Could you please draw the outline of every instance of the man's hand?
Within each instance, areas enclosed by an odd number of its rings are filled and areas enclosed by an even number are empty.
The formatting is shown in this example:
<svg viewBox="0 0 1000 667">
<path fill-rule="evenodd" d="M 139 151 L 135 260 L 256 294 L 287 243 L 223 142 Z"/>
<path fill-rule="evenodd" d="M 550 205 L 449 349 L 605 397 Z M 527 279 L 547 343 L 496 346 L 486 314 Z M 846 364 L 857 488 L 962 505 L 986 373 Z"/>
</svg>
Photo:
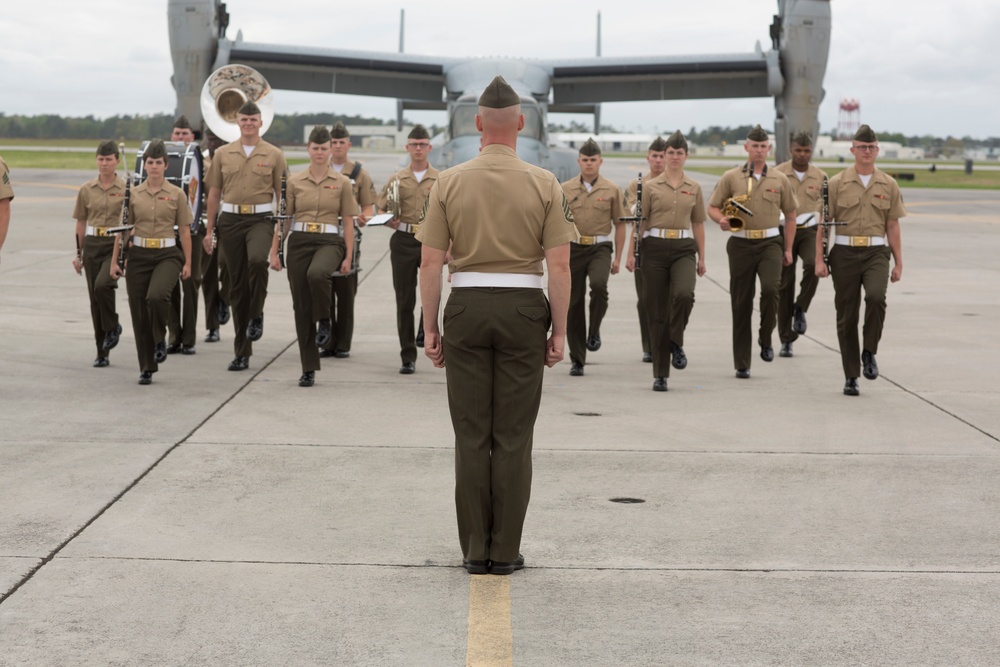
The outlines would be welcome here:
<svg viewBox="0 0 1000 667">
<path fill-rule="evenodd" d="M 351 267 L 352 263 L 351 257 L 346 257 L 340 266 L 339 271 L 342 274 L 347 275 L 351 271 Z"/>
<path fill-rule="evenodd" d="M 792 256 L 792 252 L 789 250 L 785 250 L 783 256 L 783 262 L 784 266 L 790 266 L 793 260 Z"/>
<path fill-rule="evenodd" d="M 703 277 L 706 272 L 706 264 L 703 258 L 699 258 L 697 266 L 697 273 L 698 277 Z"/>
<path fill-rule="evenodd" d="M 181 273 L 181 279 L 186 280 L 190 279 L 191 275 L 191 267 L 189 263 L 186 263 L 183 267 Z"/>
<path fill-rule="evenodd" d="M 901 278 L 902 268 L 901 264 L 896 263 L 891 272 L 890 278 L 892 283 L 898 282 Z"/>
<path fill-rule="evenodd" d="M 213 250 L 212 245 L 212 234 L 210 230 L 206 235 L 202 241 L 203 246 L 205 253 L 211 255 Z"/>
<path fill-rule="evenodd" d="M 79 257 L 75 257 L 72 262 L 73 267 L 77 274 L 80 275 L 83 267 L 82 262 Z"/>
<path fill-rule="evenodd" d="M 276 251 L 269 252 L 269 265 L 272 270 L 279 272 L 282 270 L 282 267 L 278 257 Z"/>
<path fill-rule="evenodd" d="M 443 368 L 445 364 L 443 345 L 443 337 L 438 333 L 427 332 L 425 326 L 424 353 L 430 359 L 435 367 L 439 368 Z"/>
<path fill-rule="evenodd" d="M 817 277 L 824 278 L 829 275 L 829 271 L 827 266 L 825 262 L 817 262 L 815 266 L 815 274 Z"/>
<path fill-rule="evenodd" d="M 720 218 L 719 223 L 718 223 L 722 231 L 732 231 L 729 222 L 730 218 L 727 216 L 723 216 L 725 217 Z"/>
<path fill-rule="evenodd" d="M 635 262 L 634 255 L 630 254 L 626 260 L 626 269 L 630 272 L 635 272 Z"/>
<path fill-rule="evenodd" d="M 111 265 L 110 270 L 110 275 L 113 279 L 118 280 L 123 274 L 124 276 L 124 271 L 119 267 L 117 261 L 113 261 Z"/>
<path fill-rule="evenodd" d="M 552 367 L 564 359 L 564 335 L 560 335 L 552 334 L 549 338 L 546 345 L 546 354 L 545 363 L 547 367 Z"/>
<path fill-rule="evenodd" d="M 611 270 L 611 274 L 614 275 L 620 272 L 620 261 L 618 260 L 614 260 L 612 264 Z"/>
</svg>

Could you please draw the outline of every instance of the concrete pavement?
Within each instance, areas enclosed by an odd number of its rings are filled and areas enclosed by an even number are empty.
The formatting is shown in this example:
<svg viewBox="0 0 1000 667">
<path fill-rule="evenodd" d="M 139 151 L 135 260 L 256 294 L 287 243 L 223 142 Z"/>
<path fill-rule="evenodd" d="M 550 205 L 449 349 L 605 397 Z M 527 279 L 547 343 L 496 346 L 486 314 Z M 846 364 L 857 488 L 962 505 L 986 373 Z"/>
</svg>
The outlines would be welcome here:
<svg viewBox="0 0 1000 667">
<path fill-rule="evenodd" d="M 452 439 L 443 375 L 421 356 L 413 376 L 400 376 L 386 229 L 366 230 L 356 336 L 350 360 L 325 359 L 315 387 L 301 390 L 287 277 L 272 272 L 264 326 L 248 372 L 231 373 L 232 325 L 190 357 L 172 355 L 148 387 L 140 387 L 124 290 L 117 300 L 125 331 L 107 369 L 95 369 L 85 286 L 71 269 L 74 190 L 90 173 L 22 170 L 11 164 L 17 196 L 0 277 L 0 665 L 984 665 L 1000 665 L 1000 490 L 1000 428 L 996 331 L 1000 330 L 1000 193 L 905 189 L 904 280 L 890 286 L 878 381 L 862 382 L 860 398 L 843 397 L 830 280 L 823 280 L 792 359 L 754 360 L 750 381 L 733 378 L 725 236 L 711 224 L 707 234 L 708 273 L 699 283 L 686 346 L 690 366 L 671 375 L 668 394 L 651 392 L 651 366 L 641 363 L 631 275 L 613 276 L 601 351 L 589 354 L 585 377 L 571 378 L 568 361 L 548 371 L 535 440 L 533 493 L 522 548 L 529 567 L 511 577 L 469 577 L 461 566 L 454 520 Z M 639 161 L 608 159 L 602 173 L 623 185 L 645 165 Z M 395 157 L 361 155 L 378 184 L 395 168 Z"/>
</svg>

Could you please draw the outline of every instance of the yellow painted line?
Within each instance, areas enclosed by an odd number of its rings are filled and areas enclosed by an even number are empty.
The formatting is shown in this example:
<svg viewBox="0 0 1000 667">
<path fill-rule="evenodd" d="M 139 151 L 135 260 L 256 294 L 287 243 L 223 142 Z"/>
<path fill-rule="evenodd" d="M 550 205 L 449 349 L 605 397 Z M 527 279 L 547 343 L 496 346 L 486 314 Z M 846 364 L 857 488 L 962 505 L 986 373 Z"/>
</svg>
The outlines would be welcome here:
<svg viewBox="0 0 1000 667">
<path fill-rule="evenodd" d="M 37 182 L 30 182 L 14 181 L 15 185 L 23 186 L 42 187 L 61 189 L 76 191 L 80 190 L 80 186 L 76 186 L 64 184 L 43 183 Z"/>
<path fill-rule="evenodd" d="M 470 581 L 467 650 L 466 667 L 513 667 L 511 616 L 510 611 L 510 576 L 472 575 Z"/>
</svg>

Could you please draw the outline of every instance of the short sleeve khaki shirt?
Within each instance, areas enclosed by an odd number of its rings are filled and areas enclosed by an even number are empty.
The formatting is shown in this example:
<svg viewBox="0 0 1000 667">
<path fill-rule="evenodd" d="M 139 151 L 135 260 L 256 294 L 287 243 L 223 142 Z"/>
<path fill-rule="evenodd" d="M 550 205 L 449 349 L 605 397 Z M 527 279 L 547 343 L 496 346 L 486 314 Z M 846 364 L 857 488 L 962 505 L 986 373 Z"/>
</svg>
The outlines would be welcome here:
<svg viewBox="0 0 1000 667">
<path fill-rule="evenodd" d="M 810 163 L 803 178 L 800 182 L 790 160 L 779 165 L 775 169 L 786 175 L 795 195 L 797 205 L 796 210 L 797 214 L 810 213 L 819 213 L 822 208 L 822 184 L 827 174 Z"/>
<path fill-rule="evenodd" d="M 429 194 L 439 176 L 439 171 L 429 165 L 422 179 L 418 182 L 411 168 L 409 166 L 393 174 L 379 195 L 377 204 L 379 209 L 386 210 L 388 185 L 394 179 L 399 179 L 399 192 L 401 208 L 400 221 L 407 224 L 418 224 Z"/>
<path fill-rule="evenodd" d="M 174 227 L 189 226 L 192 222 L 192 212 L 185 193 L 182 189 L 165 181 L 157 192 L 151 192 L 148 180 L 130 190 L 129 219 L 134 226 L 133 235 L 143 238 L 171 238 L 175 236 Z"/>
<path fill-rule="evenodd" d="M 837 235 L 862 236 L 886 236 L 886 221 L 900 219 L 906 215 L 901 192 L 895 180 L 880 170 L 876 169 L 866 189 L 854 166 L 852 165 L 829 180 L 829 190 L 830 214 L 833 221 L 846 222 L 848 225 L 835 227 Z"/>
<path fill-rule="evenodd" d="M 483 148 L 476 158 L 441 173 L 436 185 L 431 192 L 417 238 L 425 245 L 440 250 L 451 248 L 452 261 L 449 265 L 451 272 L 512 273 L 542 275 L 545 251 L 577 239 L 577 234 L 566 198 L 553 173 L 523 162 L 510 147 L 492 143 Z"/>
<path fill-rule="evenodd" d="M 624 192 L 623 206 L 628 215 L 632 215 L 633 213 L 632 209 L 636 202 L 636 199 L 638 187 L 638 179 L 633 179 L 628 185 Z M 643 174 L 642 179 L 644 186 L 652 179 L 651 172 L 647 172 L 646 174 Z"/>
<path fill-rule="evenodd" d="M 700 185 L 685 175 L 677 188 L 669 183 L 665 173 L 643 184 L 643 217 L 649 220 L 646 224 L 648 228 L 675 229 L 690 229 L 693 224 L 703 223 L 706 218 L 705 204 Z"/>
<path fill-rule="evenodd" d="M 74 219 L 85 221 L 87 225 L 95 227 L 109 227 L 118 226 L 121 222 L 121 213 L 124 200 L 125 182 L 122 178 L 116 177 L 110 186 L 106 189 L 101 186 L 99 176 L 81 186 L 78 193 L 73 214 Z"/>
<path fill-rule="evenodd" d="M 741 167 L 732 169 L 724 173 L 714 190 L 709 201 L 710 205 L 721 209 L 728 198 L 747 194 L 748 178 L 752 181 L 751 197 L 747 207 L 753 212 L 754 216 L 747 216 L 745 229 L 765 229 L 778 226 L 780 214 L 785 211 L 797 210 L 797 203 L 790 183 L 785 175 L 773 168 L 769 169 L 765 166 L 759 181 L 752 176 L 752 167 L 747 163 Z"/>
<path fill-rule="evenodd" d="M 373 181 L 365 168 L 360 168 L 356 177 L 352 181 L 351 176 L 357 163 L 348 159 L 339 173 L 351 180 L 353 196 L 361 208 L 376 204 L 377 196 Z"/>
<path fill-rule="evenodd" d="M 619 218 L 624 216 L 621 190 L 617 185 L 606 178 L 599 175 L 588 193 L 582 177 L 578 176 L 563 182 L 561 186 L 568 200 L 575 224 L 580 234 L 585 236 L 610 235 Z"/>
<path fill-rule="evenodd" d="M 0 200 L 7 199 L 14 199 L 14 193 L 9 174 L 9 169 L 5 162 L 0 157 Z"/>
<path fill-rule="evenodd" d="M 312 178 L 307 168 L 288 177 L 286 188 L 286 207 L 288 215 L 294 215 L 296 222 L 316 222 L 326 224 L 338 225 L 341 216 L 352 217 L 359 215 L 360 211 L 353 195 L 349 179 L 330 168 L 325 176 L 318 183 Z"/>
<path fill-rule="evenodd" d="M 216 150 L 206 177 L 207 186 L 221 188 L 222 202 L 232 204 L 256 205 L 269 203 L 274 200 L 274 193 L 280 190 L 281 179 L 287 168 L 283 153 L 279 148 L 261 139 L 248 157 L 239 139 Z"/>
</svg>

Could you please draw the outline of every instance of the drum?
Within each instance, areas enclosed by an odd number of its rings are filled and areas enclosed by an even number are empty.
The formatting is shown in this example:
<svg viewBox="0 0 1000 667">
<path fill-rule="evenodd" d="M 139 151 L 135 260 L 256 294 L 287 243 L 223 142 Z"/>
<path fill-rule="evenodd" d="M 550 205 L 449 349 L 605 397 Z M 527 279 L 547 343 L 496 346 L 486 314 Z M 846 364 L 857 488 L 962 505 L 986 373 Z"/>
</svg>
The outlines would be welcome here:
<svg viewBox="0 0 1000 667">
<path fill-rule="evenodd" d="M 197 143 L 186 144 L 182 142 L 164 142 L 168 155 L 168 163 L 164 179 L 185 191 L 192 214 L 192 232 L 197 232 L 200 226 L 204 207 L 205 191 L 203 180 L 203 157 L 200 147 Z M 133 177 L 133 184 L 137 185 L 145 180 L 144 154 L 150 141 L 146 141 L 141 144 L 136 157 L 135 170 Z"/>
</svg>

